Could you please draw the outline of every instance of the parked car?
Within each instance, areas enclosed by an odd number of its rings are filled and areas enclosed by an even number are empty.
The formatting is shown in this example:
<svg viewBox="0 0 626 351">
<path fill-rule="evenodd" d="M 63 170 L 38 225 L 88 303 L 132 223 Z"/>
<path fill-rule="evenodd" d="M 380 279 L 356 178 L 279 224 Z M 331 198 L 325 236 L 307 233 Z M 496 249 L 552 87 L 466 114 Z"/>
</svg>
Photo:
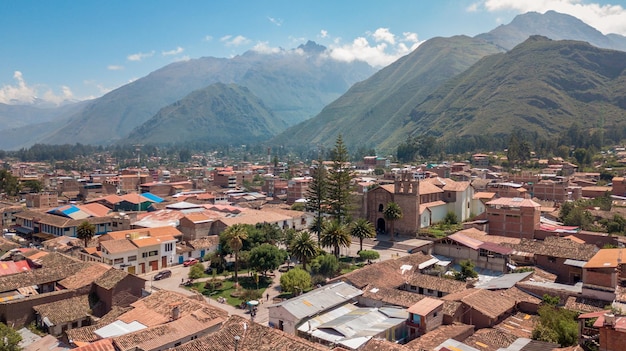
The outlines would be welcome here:
<svg viewBox="0 0 626 351">
<path fill-rule="evenodd" d="M 191 259 L 188 259 L 183 262 L 183 266 L 185 267 L 192 266 L 199 262 L 198 259 L 194 258 L 189 258 Z"/>
<path fill-rule="evenodd" d="M 170 277 L 171 277 L 172 273 L 170 270 L 164 270 L 159 272 L 154 276 L 154 280 L 159 280 L 164 279 Z"/>
</svg>

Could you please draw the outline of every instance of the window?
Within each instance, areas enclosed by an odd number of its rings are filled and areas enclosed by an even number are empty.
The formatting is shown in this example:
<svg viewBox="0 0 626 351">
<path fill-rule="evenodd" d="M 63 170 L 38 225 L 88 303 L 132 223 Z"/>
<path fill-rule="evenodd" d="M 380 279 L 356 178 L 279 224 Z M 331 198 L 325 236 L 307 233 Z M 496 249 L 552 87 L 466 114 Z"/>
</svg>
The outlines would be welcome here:
<svg viewBox="0 0 626 351">
<path fill-rule="evenodd" d="M 142 253 L 142 257 L 145 258 L 150 256 L 154 256 L 158 255 L 158 251 L 156 250 L 153 251 L 145 252 Z"/>
<path fill-rule="evenodd" d="M 137 261 L 137 256 L 135 255 L 131 256 L 128 257 L 128 262 L 132 262 Z"/>
<path fill-rule="evenodd" d="M 168 252 L 172 251 L 173 249 L 173 243 L 166 243 L 165 247 L 165 251 Z"/>
<path fill-rule="evenodd" d="M 433 313 L 433 317 L 437 317 L 438 313 L 436 311 Z"/>
<path fill-rule="evenodd" d="M 556 257 L 550 256 L 549 255 L 548 260 L 550 263 L 555 263 L 556 261 Z"/>
<path fill-rule="evenodd" d="M 384 207 L 383 204 L 379 204 L 378 211 L 379 212 L 383 212 Z"/>
<path fill-rule="evenodd" d="M 116 258 L 113 263 L 116 264 L 122 264 L 124 262 L 124 258 Z"/>
</svg>

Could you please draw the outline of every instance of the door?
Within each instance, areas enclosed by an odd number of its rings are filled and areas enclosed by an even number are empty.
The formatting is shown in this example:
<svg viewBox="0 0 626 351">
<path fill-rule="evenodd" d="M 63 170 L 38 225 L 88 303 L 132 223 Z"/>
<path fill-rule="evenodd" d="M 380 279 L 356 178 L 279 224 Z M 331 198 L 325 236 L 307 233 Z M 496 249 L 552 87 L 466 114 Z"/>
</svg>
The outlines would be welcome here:
<svg viewBox="0 0 626 351">
<path fill-rule="evenodd" d="M 167 267 L 167 256 L 163 256 L 161 262 L 161 268 L 163 268 Z"/>
<path fill-rule="evenodd" d="M 135 274 L 136 268 L 135 266 L 129 266 L 128 269 L 128 273 L 133 274 Z"/>
<path fill-rule="evenodd" d="M 140 263 L 141 273 L 142 274 L 146 273 L 145 264 L 146 263 Z"/>
<path fill-rule="evenodd" d="M 150 267 L 152 271 L 154 271 L 158 270 L 158 260 L 153 260 L 155 261 L 150 261 Z"/>
</svg>

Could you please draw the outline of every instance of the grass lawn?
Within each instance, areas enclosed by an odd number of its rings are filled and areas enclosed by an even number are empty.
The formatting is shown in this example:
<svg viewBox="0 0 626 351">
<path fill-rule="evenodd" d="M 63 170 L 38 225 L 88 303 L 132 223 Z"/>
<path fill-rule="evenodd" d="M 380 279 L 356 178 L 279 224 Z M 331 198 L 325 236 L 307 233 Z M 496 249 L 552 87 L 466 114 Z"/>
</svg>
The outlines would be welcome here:
<svg viewBox="0 0 626 351">
<path fill-rule="evenodd" d="M 220 286 L 212 289 L 210 284 L 206 282 L 197 282 L 192 284 L 188 289 L 193 289 L 206 296 L 210 296 L 213 300 L 219 297 L 225 298 L 228 304 L 234 306 L 240 306 L 242 302 L 247 302 L 247 299 L 234 296 L 230 296 L 235 292 L 234 285 L 234 279 L 223 279 Z M 272 281 L 270 277 L 259 276 L 258 291 L 257 289 L 257 285 L 254 277 L 243 276 L 239 276 L 239 283 L 242 290 L 257 290 L 259 298 L 263 296 L 264 291 L 268 288 Z"/>
</svg>

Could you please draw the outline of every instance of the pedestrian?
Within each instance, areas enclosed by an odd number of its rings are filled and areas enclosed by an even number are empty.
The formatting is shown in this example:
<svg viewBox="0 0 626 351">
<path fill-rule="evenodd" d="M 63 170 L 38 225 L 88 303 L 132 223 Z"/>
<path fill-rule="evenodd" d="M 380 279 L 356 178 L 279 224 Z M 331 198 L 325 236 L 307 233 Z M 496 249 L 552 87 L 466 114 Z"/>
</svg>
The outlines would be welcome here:
<svg viewBox="0 0 626 351">
<path fill-rule="evenodd" d="M 266 295 L 266 299 L 268 302 L 269 298 L 269 293 L 267 293 Z"/>
</svg>

